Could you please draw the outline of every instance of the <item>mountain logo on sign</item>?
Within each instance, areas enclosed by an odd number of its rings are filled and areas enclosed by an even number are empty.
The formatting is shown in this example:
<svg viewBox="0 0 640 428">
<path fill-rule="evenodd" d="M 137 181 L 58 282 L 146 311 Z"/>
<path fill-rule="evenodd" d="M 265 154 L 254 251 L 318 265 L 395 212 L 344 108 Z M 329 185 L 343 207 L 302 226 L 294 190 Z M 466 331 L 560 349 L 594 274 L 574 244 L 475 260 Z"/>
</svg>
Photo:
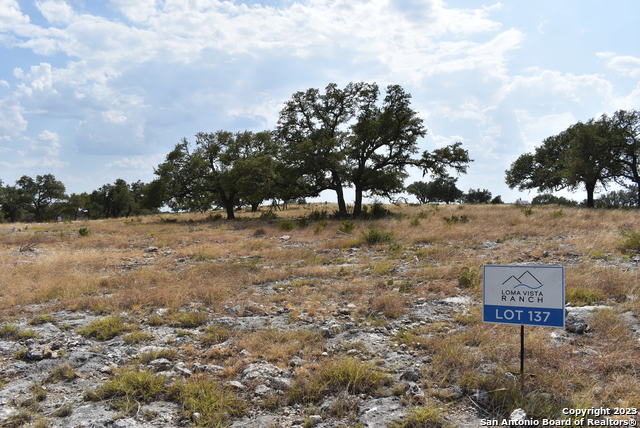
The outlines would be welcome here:
<svg viewBox="0 0 640 428">
<path fill-rule="evenodd" d="M 506 279 L 502 284 L 503 285 L 511 286 L 513 288 L 525 287 L 534 290 L 541 288 L 543 285 L 534 275 L 527 270 L 524 273 L 517 277 L 513 275 Z"/>
</svg>

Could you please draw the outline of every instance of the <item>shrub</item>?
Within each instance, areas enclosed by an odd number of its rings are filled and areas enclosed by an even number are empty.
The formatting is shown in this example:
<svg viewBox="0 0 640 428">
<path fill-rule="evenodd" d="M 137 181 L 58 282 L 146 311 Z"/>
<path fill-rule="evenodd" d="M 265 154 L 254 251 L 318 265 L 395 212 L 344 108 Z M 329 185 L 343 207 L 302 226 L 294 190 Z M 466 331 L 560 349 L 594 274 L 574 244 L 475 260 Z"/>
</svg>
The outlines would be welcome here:
<svg viewBox="0 0 640 428">
<path fill-rule="evenodd" d="M 47 323 L 51 323 L 55 321 L 55 320 L 52 315 L 48 314 L 40 314 L 42 315 L 37 315 L 32 319 L 29 322 L 30 325 L 41 325 Z"/>
<path fill-rule="evenodd" d="M 569 288 L 567 291 L 566 300 L 575 306 L 588 306 L 603 301 L 605 298 L 604 294 L 599 290 L 591 288 L 581 288 L 577 289 Z"/>
<path fill-rule="evenodd" d="M 123 332 L 131 330 L 132 327 L 123 322 L 123 320 L 115 316 L 112 316 L 95 320 L 83 327 L 77 330 L 77 333 L 83 336 L 94 338 L 101 341 L 105 341 L 113 338 Z"/>
<path fill-rule="evenodd" d="M 420 219 L 419 217 L 415 217 L 410 220 L 410 225 L 414 227 L 416 227 L 420 225 Z"/>
<path fill-rule="evenodd" d="M 295 225 L 292 221 L 288 220 L 283 220 L 285 221 L 281 221 L 278 225 L 281 230 L 286 231 L 290 231 L 294 229 Z"/>
<path fill-rule="evenodd" d="M 233 393 L 225 389 L 208 377 L 195 377 L 185 381 L 178 381 L 176 385 L 172 388 L 172 399 L 180 404 L 183 408 L 185 417 L 190 418 L 196 413 L 200 414 L 195 423 L 199 426 L 213 427 L 226 426 L 228 421 L 233 417 L 241 416 L 245 411 L 244 403 Z"/>
<path fill-rule="evenodd" d="M 349 220 L 344 220 L 338 229 L 340 232 L 350 234 L 355 228 L 355 224 L 354 222 Z"/>
<path fill-rule="evenodd" d="M 259 218 L 263 220 L 272 220 L 277 218 L 277 214 L 274 211 L 270 210 L 261 213 Z"/>
<path fill-rule="evenodd" d="M 460 223 L 468 223 L 470 218 L 466 215 L 456 216 L 458 215 L 452 215 L 449 217 L 443 217 L 443 220 L 449 225 Z"/>
<path fill-rule="evenodd" d="M 458 279 L 458 285 L 463 288 L 473 288 L 478 281 L 478 276 L 477 272 L 473 271 L 468 267 L 463 267 L 460 272 Z"/>
<path fill-rule="evenodd" d="M 329 216 L 329 215 L 326 209 L 321 209 L 323 210 L 314 210 L 310 213 L 307 216 L 309 220 L 313 221 L 326 220 Z"/>
<path fill-rule="evenodd" d="M 327 220 L 321 220 L 316 226 L 314 229 L 314 233 L 317 234 L 324 230 L 328 225 L 329 224 Z"/>
<path fill-rule="evenodd" d="M 388 243 L 393 241 L 393 233 L 384 231 L 379 229 L 370 229 L 362 232 L 362 237 L 364 242 L 369 245 L 374 245 L 379 244 Z"/>
<path fill-rule="evenodd" d="M 631 251 L 636 252 L 640 251 L 640 232 L 637 232 L 629 230 L 622 230 L 620 233 L 624 239 L 620 247 L 621 250 L 627 252 Z"/>
<path fill-rule="evenodd" d="M 527 217 L 532 215 L 533 213 L 533 209 L 530 207 L 527 206 L 522 209 L 522 213 Z"/>
<path fill-rule="evenodd" d="M 360 218 L 367 219 L 379 219 L 393 215 L 392 212 L 386 208 L 384 206 L 381 202 L 376 201 L 372 204 L 370 209 L 367 205 L 363 206 L 361 211 Z"/>
<path fill-rule="evenodd" d="M 89 229 L 85 227 L 81 227 L 83 228 L 78 229 L 78 233 L 81 237 L 85 237 L 89 235 L 90 233 Z"/>
<path fill-rule="evenodd" d="M 383 294 L 373 298 L 370 305 L 371 309 L 376 312 L 381 312 L 388 318 L 399 318 L 406 310 L 405 306 L 406 302 L 403 296 L 391 294 Z"/>
</svg>

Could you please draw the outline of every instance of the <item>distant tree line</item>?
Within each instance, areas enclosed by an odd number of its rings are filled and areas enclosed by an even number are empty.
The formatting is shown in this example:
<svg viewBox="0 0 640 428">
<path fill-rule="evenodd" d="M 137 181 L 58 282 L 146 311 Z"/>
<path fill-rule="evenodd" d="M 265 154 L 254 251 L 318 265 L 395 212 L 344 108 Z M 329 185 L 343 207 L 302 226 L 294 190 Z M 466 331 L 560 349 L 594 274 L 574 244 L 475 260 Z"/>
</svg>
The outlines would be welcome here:
<svg viewBox="0 0 640 428">
<path fill-rule="evenodd" d="M 487 189 L 469 189 L 466 193 L 456 187 L 457 179 L 447 175 L 443 175 L 430 182 L 417 181 L 407 186 L 406 191 L 410 194 L 414 195 L 420 203 L 460 203 L 483 204 L 502 204 L 503 202 L 500 195 L 493 197 L 491 192 Z"/>
<path fill-rule="evenodd" d="M 217 207 L 224 208 L 228 219 L 234 219 L 234 212 L 238 207 L 250 206 L 254 212 L 265 201 L 276 203 L 318 196 L 322 191 L 329 190 L 335 192 L 338 205 L 337 216 L 360 216 L 363 212 L 363 196 L 390 197 L 403 191 L 408 167 L 416 167 L 437 180 L 447 180 L 449 170 L 464 174 L 472 160 L 459 142 L 431 151 L 419 153 L 417 141 L 428 133 L 422 121 L 411 107 L 411 96 L 400 85 L 389 85 L 383 95 L 376 83 L 348 83 L 343 89 L 331 83 L 323 91 L 314 88 L 294 93 L 281 110 L 276 129 L 259 132 L 236 132 L 222 131 L 197 133 L 193 142 L 183 138 L 155 169 L 156 179 L 149 183 L 116 181 L 90 193 L 65 195 L 65 186 L 52 175 L 20 178 L 14 185 L 0 186 L 0 213 L 5 221 L 45 221 L 61 216 L 74 219 L 83 216 L 90 218 L 118 217 L 155 212 L 165 205 L 175 211 L 204 211 Z M 343 189 L 351 186 L 355 191 L 354 209 L 348 210 Z"/>
<path fill-rule="evenodd" d="M 0 180 L 0 221 L 16 222 L 21 221 L 44 221 L 53 220 L 59 217 L 66 219 L 88 218 L 93 219 L 136 215 L 157 212 L 162 203 L 157 183 L 144 183 L 140 181 L 129 184 L 124 180 L 118 179 L 112 184 L 107 184 L 90 193 L 74 193 L 66 195 L 64 184 L 51 174 L 39 175 L 34 178 L 23 176 L 12 185 L 3 185 Z"/>
<path fill-rule="evenodd" d="M 530 189 L 537 189 L 541 192 L 554 191 L 562 189 L 574 190 L 583 185 L 588 195 L 584 204 L 588 207 L 612 205 L 628 206 L 628 191 L 635 191 L 633 206 L 640 206 L 640 112 L 619 110 L 611 116 L 603 115 L 599 118 L 577 123 L 556 135 L 548 137 L 533 152 L 521 155 L 506 172 L 506 183 L 512 188 L 516 187 L 521 190 Z M 605 189 L 613 182 L 627 189 L 627 193 L 609 193 L 598 203 L 594 195 L 599 186 Z"/>
</svg>

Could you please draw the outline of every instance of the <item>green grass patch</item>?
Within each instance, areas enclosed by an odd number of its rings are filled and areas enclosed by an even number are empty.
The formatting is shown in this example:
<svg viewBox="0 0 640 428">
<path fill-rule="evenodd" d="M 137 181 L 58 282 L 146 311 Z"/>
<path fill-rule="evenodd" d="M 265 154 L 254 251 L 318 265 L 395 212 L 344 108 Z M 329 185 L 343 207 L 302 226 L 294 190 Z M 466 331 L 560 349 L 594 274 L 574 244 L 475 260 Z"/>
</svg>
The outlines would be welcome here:
<svg viewBox="0 0 640 428">
<path fill-rule="evenodd" d="M 216 325 L 213 325 L 202 329 L 202 333 L 198 339 L 204 345 L 209 346 L 221 343 L 226 341 L 231 335 L 231 331 L 227 328 Z"/>
<path fill-rule="evenodd" d="M 204 324 L 208 321 L 208 314 L 204 312 L 197 312 L 175 312 L 168 315 L 167 320 L 167 324 L 172 327 L 189 328 L 193 328 L 198 327 Z"/>
<path fill-rule="evenodd" d="M 116 316 L 109 316 L 109 317 L 98 319 L 91 322 L 85 326 L 77 330 L 77 333 L 83 336 L 96 339 L 96 340 L 105 341 L 113 338 L 124 332 L 132 330 L 132 326 L 128 325 L 120 318 Z"/>
<path fill-rule="evenodd" d="M 198 413 L 199 417 L 195 421 L 196 426 L 215 427 L 219 427 L 226 426 L 230 419 L 243 415 L 245 411 L 245 404 L 234 393 L 220 386 L 217 382 L 207 377 L 193 377 L 186 381 L 178 381 L 172 389 L 172 399 L 182 406 L 185 417 L 191 418 L 194 413 Z"/>
<path fill-rule="evenodd" d="M 140 403 L 148 403 L 159 398 L 164 391 L 167 381 L 164 376 L 158 376 L 146 371 L 124 369 L 117 372 L 113 378 L 95 390 L 87 392 L 85 398 L 89 400 L 109 400 L 114 408 L 118 409 L 127 414 L 134 414 L 138 409 Z"/>
<path fill-rule="evenodd" d="M 305 376 L 297 377 L 288 393 L 288 402 L 293 403 L 314 403 L 331 393 L 345 391 L 352 394 L 368 393 L 375 394 L 381 387 L 390 385 L 391 377 L 371 364 L 349 357 L 345 357 L 338 360 L 331 361 L 321 366 L 315 371 Z"/>
<path fill-rule="evenodd" d="M 123 341 L 127 344 L 135 344 L 148 342 L 153 341 L 155 337 L 151 334 L 146 332 L 140 331 L 136 331 L 123 336 Z"/>
<path fill-rule="evenodd" d="M 624 252 L 640 252 L 640 232 L 636 232 L 631 230 L 624 230 L 620 232 L 623 238 L 623 240 L 620 245 L 620 249 Z"/>
<path fill-rule="evenodd" d="M 33 330 L 29 329 L 23 330 L 19 329 L 16 325 L 7 323 L 0 326 L 0 338 L 12 340 L 21 340 L 26 339 L 37 338 L 40 336 Z"/>
<path fill-rule="evenodd" d="M 568 288 L 566 294 L 566 300 L 574 306 L 589 306 L 605 300 L 605 296 L 600 290 L 591 288 Z"/>
<path fill-rule="evenodd" d="M 389 243 L 394 240 L 394 236 L 392 232 L 382 231 L 384 230 L 371 228 L 366 231 L 362 232 L 362 241 L 368 245 L 373 245 Z"/>
</svg>

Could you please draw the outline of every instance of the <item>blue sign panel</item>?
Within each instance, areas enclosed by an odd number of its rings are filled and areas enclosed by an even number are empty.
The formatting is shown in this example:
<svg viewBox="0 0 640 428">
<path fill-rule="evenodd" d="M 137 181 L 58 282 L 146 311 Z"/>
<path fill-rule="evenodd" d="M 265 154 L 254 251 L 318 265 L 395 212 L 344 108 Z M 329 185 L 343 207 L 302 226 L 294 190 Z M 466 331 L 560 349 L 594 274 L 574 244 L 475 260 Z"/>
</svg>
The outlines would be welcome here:
<svg viewBox="0 0 640 428">
<path fill-rule="evenodd" d="M 565 291 L 564 270 L 563 266 L 525 266 L 503 265 L 485 265 L 483 279 L 483 322 L 557 327 L 564 327 L 564 307 Z"/>
</svg>

